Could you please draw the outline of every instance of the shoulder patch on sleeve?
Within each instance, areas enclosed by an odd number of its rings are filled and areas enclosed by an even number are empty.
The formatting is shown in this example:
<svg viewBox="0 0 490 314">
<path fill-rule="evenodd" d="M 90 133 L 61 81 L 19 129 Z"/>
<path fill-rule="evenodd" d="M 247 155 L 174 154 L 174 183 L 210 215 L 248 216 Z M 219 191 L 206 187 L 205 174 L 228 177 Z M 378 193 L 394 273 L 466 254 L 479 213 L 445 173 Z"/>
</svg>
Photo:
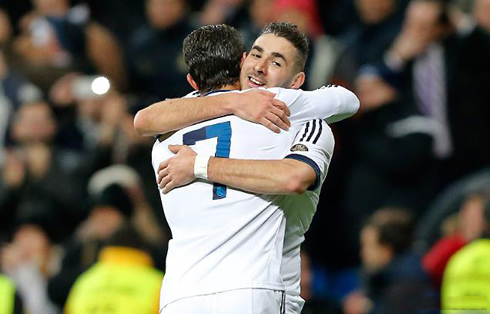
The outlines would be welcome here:
<svg viewBox="0 0 490 314">
<path fill-rule="evenodd" d="M 304 151 L 304 152 L 308 151 L 308 147 L 306 145 L 302 144 L 297 144 L 293 146 L 292 146 L 290 150 L 290 151 L 294 152 L 295 151 Z"/>
</svg>

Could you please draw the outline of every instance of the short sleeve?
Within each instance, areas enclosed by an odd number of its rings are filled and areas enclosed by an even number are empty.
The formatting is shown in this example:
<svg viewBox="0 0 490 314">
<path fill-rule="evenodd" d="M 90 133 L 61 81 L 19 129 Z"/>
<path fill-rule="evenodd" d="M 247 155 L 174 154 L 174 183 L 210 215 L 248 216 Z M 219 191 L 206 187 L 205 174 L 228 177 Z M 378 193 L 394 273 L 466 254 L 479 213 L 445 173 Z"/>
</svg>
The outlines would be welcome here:
<svg viewBox="0 0 490 314">
<path fill-rule="evenodd" d="M 315 190 L 321 186 L 326 176 L 333 153 L 335 143 L 333 134 L 329 126 L 321 119 L 313 119 L 304 124 L 297 134 L 285 158 L 301 161 L 311 166 L 317 175 L 316 183 L 308 190 Z"/>
</svg>

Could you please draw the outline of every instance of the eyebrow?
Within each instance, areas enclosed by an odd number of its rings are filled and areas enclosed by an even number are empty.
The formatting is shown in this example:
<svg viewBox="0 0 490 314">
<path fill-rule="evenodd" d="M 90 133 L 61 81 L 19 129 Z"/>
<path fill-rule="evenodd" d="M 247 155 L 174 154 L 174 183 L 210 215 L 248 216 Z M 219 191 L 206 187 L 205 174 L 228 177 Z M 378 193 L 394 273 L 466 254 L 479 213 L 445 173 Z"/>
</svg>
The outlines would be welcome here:
<svg viewBox="0 0 490 314">
<path fill-rule="evenodd" d="M 264 50 L 262 47 L 255 45 L 250 49 L 252 50 L 256 50 L 260 52 L 263 52 Z"/>
<path fill-rule="evenodd" d="M 271 55 L 276 58 L 280 58 L 284 60 L 287 64 L 287 60 L 284 55 L 278 52 L 272 52 Z M 264 49 L 262 47 L 255 45 L 250 49 L 253 50 L 257 50 L 259 52 L 264 52 Z"/>
</svg>

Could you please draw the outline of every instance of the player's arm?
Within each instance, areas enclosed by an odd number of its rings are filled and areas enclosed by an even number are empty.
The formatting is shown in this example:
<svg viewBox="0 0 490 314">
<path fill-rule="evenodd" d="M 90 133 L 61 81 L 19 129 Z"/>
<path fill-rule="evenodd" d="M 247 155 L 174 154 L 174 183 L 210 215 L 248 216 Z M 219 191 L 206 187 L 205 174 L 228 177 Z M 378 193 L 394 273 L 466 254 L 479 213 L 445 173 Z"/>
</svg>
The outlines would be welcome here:
<svg viewBox="0 0 490 314">
<path fill-rule="evenodd" d="M 300 194 L 304 192 L 316 182 L 317 175 L 313 168 L 304 162 L 292 159 L 274 160 L 241 160 L 235 159 L 229 160 L 222 158 L 212 158 L 209 163 L 208 168 L 208 180 L 250 192 L 265 194 Z"/>
<path fill-rule="evenodd" d="M 241 118 L 255 123 L 259 123 L 277 133 L 282 129 L 287 130 L 290 125 L 288 117 L 290 112 L 287 106 L 281 101 L 274 98 L 275 94 L 262 90 L 251 90 L 241 93 L 225 93 L 210 97 L 203 97 L 172 99 L 159 102 L 139 111 L 134 118 L 134 126 L 137 133 L 143 136 L 151 136 L 159 134 L 164 134 L 207 120 L 231 114 L 237 115 Z"/>
<path fill-rule="evenodd" d="M 274 160 L 246 160 L 211 157 L 208 162 L 207 172 L 208 180 L 214 182 L 223 184 L 246 191 L 264 194 L 298 194 L 302 193 L 316 181 L 316 173 L 309 165 L 300 161 L 292 159 Z M 158 175 L 158 182 L 164 194 L 170 192 L 173 188 L 184 185 L 193 181 L 196 177 L 194 171 L 194 165 L 196 161 L 196 153 L 187 146 L 176 145 L 174 146 L 169 146 L 170 150 L 177 154 L 176 157 L 166 160 L 160 164 Z"/>
<path fill-rule="evenodd" d="M 276 93 L 276 98 L 290 104 L 291 115 L 291 119 L 298 123 L 304 123 L 312 119 L 323 119 L 330 123 L 337 122 L 352 116 L 359 110 L 360 104 L 358 97 L 351 91 L 343 87 L 336 85 L 329 85 L 313 91 L 292 90 L 288 89 L 272 88 L 268 90 Z"/>
<path fill-rule="evenodd" d="M 247 160 L 220 158 L 211 157 L 207 163 L 207 180 L 216 182 L 247 191 L 263 194 L 300 194 L 309 189 L 315 189 L 321 182 L 328 167 L 334 146 L 334 140 L 330 128 L 322 120 L 316 120 L 308 123 L 299 131 L 296 139 L 291 147 L 291 151 L 283 160 Z M 192 182 L 195 178 L 195 165 L 199 164 L 203 157 L 196 157 L 196 153 L 187 146 L 169 146 L 170 150 L 177 156 L 161 163 L 158 172 L 158 182 L 164 193 L 167 193 L 174 188 Z"/>
</svg>

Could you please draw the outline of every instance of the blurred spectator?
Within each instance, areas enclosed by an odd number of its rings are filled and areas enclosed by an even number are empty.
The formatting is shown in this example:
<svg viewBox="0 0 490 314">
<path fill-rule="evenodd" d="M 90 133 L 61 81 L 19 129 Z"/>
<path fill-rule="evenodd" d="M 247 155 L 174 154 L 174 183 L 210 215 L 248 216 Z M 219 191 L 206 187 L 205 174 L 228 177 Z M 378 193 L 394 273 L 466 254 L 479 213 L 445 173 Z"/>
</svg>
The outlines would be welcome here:
<svg viewBox="0 0 490 314">
<path fill-rule="evenodd" d="M 113 164 L 125 164 L 136 170 L 141 179 L 145 201 L 144 208 L 148 207 L 147 199 L 150 205 L 149 215 L 156 215 L 157 219 L 149 219 L 165 226 L 164 218 L 161 214 L 161 201 L 154 183 L 154 175 L 148 150 L 153 143 L 151 138 L 145 138 L 138 136 L 133 127 L 133 115 L 134 107 L 130 105 L 131 99 L 109 89 L 108 94 L 98 95 L 90 88 L 96 77 L 88 76 L 71 75 L 64 78 L 56 83 L 51 90 L 51 99 L 56 103 L 58 108 L 65 110 L 74 104 L 75 114 L 61 125 L 56 141 L 64 147 L 83 152 L 85 157 L 86 174 L 90 175 L 95 171 L 109 166 Z M 153 228 L 146 229 L 157 238 L 156 233 Z"/>
<path fill-rule="evenodd" d="M 240 12 L 241 6 L 246 2 L 243 0 L 207 0 L 200 14 L 200 25 L 221 24 L 225 23 L 236 27 L 237 20 L 236 22 L 237 16 Z M 265 6 L 264 9 L 267 10 L 267 1 L 263 1 Z"/>
<path fill-rule="evenodd" d="M 0 271 L 0 296 L 2 296 L 2 301 L 0 304 L 0 309 L 1 313 L 12 314 L 23 314 L 23 307 L 22 302 L 16 290 L 15 285 L 11 279 L 4 275 Z"/>
<path fill-rule="evenodd" d="M 46 222 L 44 217 L 37 222 L 35 216 L 31 219 L 20 223 L 14 234 L 11 242 L 1 249 L 0 259 L 2 270 L 10 276 L 15 282 L 18 288 L 19 294 L 23 302 L 26 313 L 38 313 L 42 308 L 42 313 L 47 314 L 60 313 L 60 310 L 49 300 L 47 292 L 47 282 L 49 277 L 58 271 L 61 253 L 57 248 L 52 245 L 47 230 L 58 227 L 54 224 L 50 224 Z"/>
<path fill-rule="evenodd" d="M 68 0 L 39 0 L 34 2 L 34 10 L 25 15 L 22 19 L 22 32 L 16 39 L 14 43 L 14 50 L 17 56 L 16 65 L 21 68 L 31 79 L 46 91 L 55 80 L 72 71 L 79 71 L 87 73 L 99 72 L 112 79 L 114 85 L 124 89 L 126 85 L 126 77 L 122 54 L 119 46 L 109 31 L 100 25 L 89 20 L 89 13 L 86 7 L 80 6 L 70 8 Z"/>
<path fill-rule="evenodd" d="M 489 193 L 487 192 L 471 193 L 465 200 L 458 214 L 455 227 L 448 226 L 448 222 L 442 226 L 446 229 L 444 237 L 437 241 L 435 245 L 424 255 L 423 262 L 424 268 L 430 276 L 435 287 L 439 290 L 442 282 L 445 267 L 451 256 L 464 246 L 467 243 L 471 242 L 476 239 L 481 237 L 485 228 L 484 219 L 484 202 Z"/>
<path fill-rule="evenodd" d="M 301 313 L 306 314 L 341 314 L 342 310 L 340 304 L 331 299 L 321 298 L 315 295 L 313 287 L 314 276 L 314 272 L 312 268 L 311 261 L 308 255 L 305 251 L 301 251 L 301 296 L 305 301 L 305 305 Z"/>
<path fill-rule="evenodd" d="M 51 279 L 48 286 L 48 292 L 51 299 L 58 305 L 63 307 L 69 292 L 77 277 L 95 263 L 99 252 L 105 241 L 125 222 L 129 219 L 133 212 L 133 205 L 125 190 L 119 185 L 114 184 L 107 187 L 92 199 L 92 206 L 89 215 L 86 220 L 79 225 L 71 242 L 65 245 L 65 255 L 63 258 L 60 272 Z"/>
<path fill-rule="evenodd" d="M 50 91 L 50 98 L 57 108 L 66 109 L 74 105 L 75 109 L 75 114 L 62 125 L 58 134 L 57 141 L 64 147 L 80 151 L 88 152 L 96 150 L 98 148 L 109 147 L 116 139 L 119 126 L 124 121 L 127 114 L 128 108 L 126 100 L 122 95 L 115 91 L 113 86 L 103 77 L 81 75 L 73 73 L 63 77 L 54 84 Z M 101 92 L 97 93 L 93 90 L 97 79 L 105 80 L 107 87 Z M 104 166 L 112 161 L 106 160 Z"/>
<path fill-rule="evenodd" d="M 451 23 L 447 3 L 436 0 L 418 0 L 412 2 L 409 8 L 403 30 L 390 50 L 386 53 L 383 63 L 372 68 L 366 67 L 366 72 L 374 72 L 382 78 L 377 84 L 365 88 L 362 93 L 368 97 L 371 93 L 375 94 L 382 88 L 394 90 L 392 97 L 398 96 L 416 104 L 418 110 L 433 121 L 434 128 L 428 129 L 434 136 L 433 155 L 444 163 L 438 163 L 443 170 L 440 174 L 445 183 L 488 165 L 490 157 L 484 148 L 486 140 L 484 135 L 490 131 L 486 122 L 490 116 L 490 112 L 487 105 L 490 100 L 490 93 L 484 82 L 490 67 L 490 62 L 486 56 L 490 53 L 489 34 L 484 30 L 485 18 L 477 18 L 482 10 L 487 17 L 490 12 L 485 12 L 485 0 L 475 2 L 479 11 L 476 15 L 477 27 L 468 35 L 459 39 Z M 365 104 L 375 108 L 386 105 L 389 101 L 380 101 Z"/>
<path fill-rule="evenodd" d="M 456 60 L 450 61 L 455 68 L 452 74 L 452 81 L 448 86 L 448 112 L 449 122 L 453 144 L 453 153 L 450 157 L 450 161 L 443 171 L 453 175 L 448 179 L 453 179 L 478 170 L 490 165 L 490 154 L 486 148 L 490 131 L 490 126 L 488 122 L 490 118 L 490 90 L 486 83 L 490 69 L 490 19 L 490 0 L 476 0 L 474 10 L 476 26 L 473 31 L 463 38 L 460 43 Z"/>
<path fill-rule="evenodd" d="M 13 31 L 10 24 L 9 17 L 5 11 L 0 8 L 0 46 L 9 42 L 13 34 Z"/>
<path fill-rule="evenodd" d="M 305 68 L 306 78 L 304 88 L 310 90 L 319 88 L 329 81 L 333 71 L 334 63 L 338 58 L 342 46 L 333 37 L 329 37 L 324 34 L 318 13 L 318 9 L 314 0 L 305 0 L 301 1 L 293 0 L 275 0 L 272 10 L 274 20 L 279 21 L 287 21 L 297 25 L 300 30 L 306 34 L 310 42 L 309 54 Z"/>
<path fill-rule="evenodd" d="M 333 161 L 336 165 L 329 175 L 333 184 L 323 186 L 319 208 L 330 208 L 333 204 L 338 210 L 319 211 L 317 222 L 313 222 L 311 232 L 314 237 L 310 237 L 312 246 L 327 245 L 327 250 L 310 250 L 313 259 L 320 261 L 335 269 L 349 267 L 359 264 L 358 254 L 359 246 L 358 242 L 362 219 L 378 208 L 386 205 L 403 206 L 404 204 L 380 201 L 391 194 L 383 190 L 380 185 L 386 186 L 384 179 L 387 175 L 377 173 L 378 169 L 392 173 L 390 177 L 403 181 L 405 163 L 418 164 L 419 160 L 424 160 L 423 152 L 427 139 L 423 135 L 422 154 L 417 152 L 413 161 L 411 149 L 392 152 L 393 147 L 402 148 L 398 143 L 399 138 L 389 134 L 388 125 L 411 114 L 410 107 L 406 112 L 402 105 L 371 117 L 356 117 L 333 125 L 338 145 Z M 339 84 L 356 92 L 355 82 L 363 65 L 379 60 L 395 38 L 401 26 L 404 0 L 359 0 L 355 2 L 360 21 L 352 26 L 340 39 L 342 44 L 338 59 L 334 60 L 335 65 L 331 79 L 332 83 Z M 364 105 L 362 98 L 360 112 Z M 322 238 L 322 244 L 315 242 Z M 325 252 L 335 252 L 335 254 L 325 254 Z M 399 159 L 400 154 L 406 159 Z M 362 190 L 368 186 L 369 191 Z M 339 237 L 345 241 L 339 242 Z M 416 138 L 415 145 L 419 145 Z"/>
<path fill-rule="evenodd" d="M 473 10 L 475 18 L 476 24 L 483 29 L 490 33 L 490 17 L 488 13 L 490 12 L 490 4 L 488 0 L 474 0 L 475 4 Z"/>
<path fill-rule="evenodd" d="M 490 234 L 490 198 L 487 197 L 484 202 L 484 232 L 482 237 L 473 241 L 457 252 L 451 257 L 445 269 L 442 287 L 441 297 L 442 309 L 457 313 L 463 313 L 476 312 L 487 313 L 490 309 L 488 306 L 488 301 L 490 297 L 490 269 L 488 266 L 490 262 L 490 241 L 488 238 Z"/>
<path fill-rule="evenodd" d="M 132 221 L 135 227 L 147 242 L 158 249 L 157 254 L 163 258 L 167 252 L 164 243 L 167 243 L 170 237 L 170 231 L 168 225 L 165 233 L 159 225 L 166 225 L 165 219 L 161 213 L 161 201 L 158 194 L 158 190 L 150 186 L 146 187 L 148 182 L 154 184 L 153 180 L 142 180 L 140 175 L 132 168 L 126 165 L 113 165 L 95 172 L 88 183 L 88 189 L 89 195 L 96 195 L 108 186 L 112 184 L 120 184 L 127 192 L 134 206 L 134 213 L 132 217 Z M 149 201 L 154 197 L 152 190 L 156 195 L 156 203 L 150 205 Z M 155 258 L 156 265 L 162 267 L 161 258 Z M 152 208 L 158 208 L 158 212 L 154 211 Z"/>
<path fill-rule="evenodd" d="M 392 47 L 386 54 L 385 63 L 402 70 L 406 63 L 412 60 L 414 61 L 411 70 L 411 81 L 406 83 L 400 77 L 401 82 L 397 82 L 395 77 L 391 77 L 391 83 L 397 87 L 397 83 L 402 85 L 403 91 L 408 98 L 413 97 L 412 100 L 423 114 L 433 119 L 437 127 L 432 131 L 435 137 L 434 146 L 434 154 L 439 158 L 445 158 L 451 153 L 452 147 L 449 135 L 447 116 L 446 96 L 447 88 L 446 84 L 451 78 L 443 76 L 447 73 L 451 73 L 447 68 L 452 60 L 455 42 L 452 33 L 453 29 L 449 19 L 447 6 L 441 1 L 435 0 L 416 0 L 411 3 L 408 9 L 403 29 Z M 415 95 L 410 95 L 413 88 Z"/>
<path fill-rule="evenodd" d="M 411 250 L 414 221 L 410 214 L 404 210 L 387 208 L 376 211 L 368 220 L 361 233 L 361 252 L 362 264 L 365 275 L 365 285 L 362 290 L 354 292 L 344 299 L 344 313 L 349 314 L 374 313 L 379 314 L 384 313 L 388 314 L 395 313 L 416 313 L 423 310 L 428 312 L 434 308 L 433 292 L 427 277 L 422 268 L 420 257 Z"/>
<path fill-rule="evenodd" d="M 455 234 L 459 228 L 457 220 L 458 213 L 467 199 L 471 195 L 477 195 L 490 188 L 490 168 L 485 168 L 462 178 L 448 186 L 435 198 L 427 212 L 418 223 L 416 232 L 415 247 L 421 252 L 426 252 L 435 244 L 437 240 L 447 235 Z"/>
<path fill-rule="evenodd" d="M 146 0 L 146 14 L 148 24 L 136 29 L 132 34 L 126 52 L 126 61 L 128 65 L 131 85 L 131 90 L 143 96 L 153 97 L 157 100 L 179 97 L 188 93 L 191 89 L 186 80 L 187 73 L 181 49 L 183 40 L 194 28 L 189 21 L 187 14 L 187 5 L 185 0 Z"/>
<path fill-rule="evenodd" d="M 249 19 L 246 20 L 245 23 L 239 26 L 239 30 L 244 41 L 248 52 L 251 48 L 251 47 L 254 42 L 260 35 L 264 26 L 272 21 L 273 15 L 273 8 L 274 0 L 251 0 L 248 10 Z"/>
<path fill-rule="evenodd" d="M 159 296 L 163 275 L 160 271 L 152 267 L 152 258 L 145 250 L 144 241 L 134 228 L 123 224 L 108 240 L 104 248 L 100 251 L 98 261 L 78 278 L 71 290 L 64 312 L 68 314 L 86 313 L 100 311 L 116 313 L 139 313 L 143 314 L 158 313 L 159 307 Z"/>
<path fill-rule="evenodd" d="M 145 8 L 144 1 L 122 0 L 106 0 L 102 1 L 94 0 L 85 0 L 81 2 L 86 3 L 89 7 L 91 16 L 94 20 L 110 30 L 116 37 L 123 47 L 126 45 L 132 31 L 144 24 L 145 19 L 144 6 Z"/>
<path fill-rule="evenodd" d="M 4 148 L 7 144 L 6 141 L 8 128 L 11 122 L 11 118 L 14 112 L 19 108 L 22 103 L 33 102 L 41 99 L 41 91 L 35 86 L 12 71 L 8 65 L 7 59 L 5 55 L 5 51 L 0 44 L 0 167 L 3 163 L 4 159 Z"/>
<path fill-rule="evenodd" d="M 57 126 L 50 107 L 45 102 L 22 104 L 15 115 L 11 130 L 12 138 L 15 145 L 9 149 L 2 171 L 2 179 L 0 183 L 0 215 L 6 220 L 2 220 L 2 233 L 9 231 L 16 219 L 37 215 L 55 217 L 58 224 L 54 238 L 58 240 L 62 237 L 71 234 L 73 228 L 80 220 L 84 213 L 83 200 L 85 182 L 80 172 L 82 165 L 81 156 L 69 151 L 63 150 L 53 145 L 53 141 Z"/>
<path fill-rule="evenodd" d="M 154 176 L 150 162 L 150 157 L 147 151 L 153 140 L 138 136 L 133 127 L 133 114 L 134 108 L 130 103 L 131 99 L 113 90 L 111 86 L 105 94 L 100 95 L 96 94 L 91 86 L 98 80 L 104 80 L 104 78 L 89 76 L 83 76 L 72 74 L 58 81 L 50 91 L 51 98 L 58 108 L 67 110 L 74 105 L 75 113 L 62 124 L 56 140 L 61 146 L 83 152 L 86 159 L 86 173 L 91 174 L 95 171 L 115 163 L 125 163 L 136 169 L 142 178 Z M 152 181 L 148 180 L 144 183 Z"/>
<path fill-rule="evenodd" d="M 345 33 L 348 30 L 355 24 L 359 22 L 358 14 L 356 14 L 355 1 L 349 0 L 325 0 L 316 2 L 319 8 L 319 13 L 321 21 L 326 33 L 330 36 L 338 37 L 342 37 Z"/>
<path fill-rule="evenodd" d="M 337 67 L 334 74 L 334 82 L 353 88 L 355 80 L 358 74 L 358 70 L 364 65 L 369 63 L 378 61 L 390 46 L 401 28 L 402 20 L 402 13 L 404 9 L 404 1 L 400 0 L 357 0 L 355 2 L 357 11 L 360 18 L 360 22 L 352 27 L 345 35 L 345 49 L 340 58 L 336 63 Z"/>
</svg>

